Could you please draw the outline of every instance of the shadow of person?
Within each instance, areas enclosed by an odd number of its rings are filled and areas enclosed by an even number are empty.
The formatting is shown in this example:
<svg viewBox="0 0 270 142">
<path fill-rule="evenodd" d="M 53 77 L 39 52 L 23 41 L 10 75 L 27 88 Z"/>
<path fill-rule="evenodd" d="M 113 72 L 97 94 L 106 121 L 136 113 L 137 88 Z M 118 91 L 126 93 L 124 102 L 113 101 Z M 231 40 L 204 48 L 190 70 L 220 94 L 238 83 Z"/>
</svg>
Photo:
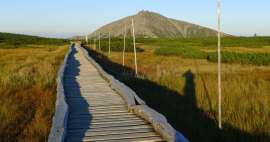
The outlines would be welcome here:
<svg viewBox="0 0 270 142">
<path fill-rule="evenodd" d="M 185 84 L 183 92 L 184 92 L 184 96 L 186 100 L 189 103 L 187 104 L 191 106 L 189 107 L 197 108 L 196 94 L 195 87 L 195 76 L 190 69 L 187 71 L 182 75 L 185 79 Z"/>
</svg>

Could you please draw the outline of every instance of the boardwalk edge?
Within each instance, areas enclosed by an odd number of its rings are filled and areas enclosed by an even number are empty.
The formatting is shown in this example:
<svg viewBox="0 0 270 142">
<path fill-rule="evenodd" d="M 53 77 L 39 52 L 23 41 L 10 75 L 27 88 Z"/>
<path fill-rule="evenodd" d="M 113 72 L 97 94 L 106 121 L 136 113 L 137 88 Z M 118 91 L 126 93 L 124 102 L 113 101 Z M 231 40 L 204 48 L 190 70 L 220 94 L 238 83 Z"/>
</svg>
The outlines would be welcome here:
<svg viewBox="0 0 270 142">
<path fill-rule="evenodd" d="M 67 122 L 68 114 L 68 105 L 67 105 L 65 96 L 64 92 L 63 79 L 65 70 L 67 63 L 68 58 L 71 52 L 71 48 L 76 45 L 72 44 L 69 48 L 68 52 L 66 54 L 63 62 L 59 69 L 57 79 L 57 95 L 55 109 L 55 114 L 54 114 L 51 128 L 48 140 L 48 142 L 64 142 L 65 137 L 66 133 Z"/>
</svg>

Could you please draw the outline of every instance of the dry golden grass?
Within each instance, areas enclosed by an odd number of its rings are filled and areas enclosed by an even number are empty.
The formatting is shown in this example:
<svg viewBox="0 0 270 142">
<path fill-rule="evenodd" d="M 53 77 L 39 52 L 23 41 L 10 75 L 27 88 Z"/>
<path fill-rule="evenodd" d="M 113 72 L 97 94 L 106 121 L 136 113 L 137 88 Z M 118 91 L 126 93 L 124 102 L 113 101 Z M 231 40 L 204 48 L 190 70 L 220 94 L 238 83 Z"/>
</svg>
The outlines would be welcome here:
<svg viewBox="0 0 270 142">
<path fill-rule="evenodd" d="M 7 142 L 19 141 L 24 142 L 29 142 L 46 141 L 51 127 L 51 121 L 54 111 L 56 88 L 56 77 L 59 66 L 61 63 L 67 50 L 67 46 L 57 46 L 47 45 L 40 48 L 40 44 L 38 48 L 30 48 L 4 49 L 0 49 L 0 123 L 0 141 Z"/>
<path fill-rule="evenodd" d="M 266 141 L 270 139 L 270 120 L 269 122 L 270 114 L 270 66 L 261 66 L 232 64 L 222 64 L 222 95 L 223 123 L 248 134 L 253 135 L 258 135 L 262 134 L 267 136 L 260 141 Z M 183 95 L 193 93 L 191 92 L 185 92 L 187 80 L 184 76 L 189 70 L 193 74 L 194 88 L 190 88 L 195 94 L 195 105 L 202 110 L 211 118 L 216 120 L 217 116 L 217 64 L 206 60 L 188 59 L 172 56 L 158 56 L 153 54 L 151 48 L 147 48 L 144 53 L 138 53 L 138 71 L 147 76 L 146 78 L 159 84 L 167 87 L 178 92 Z M 133 53 L 126 53 L 125 61 L 127 66 L 134 69 L 133 58 Z M 113 52 L 110 59 L 122 65 L 122 53 Z M 190 134 L 189 132 L 185 132 L 186 134 L 191 136 L 190 139 L 197 139 L 194 138 L 196 134 Z M 249 49 L 249 51 L 267 50 L 264 48 Z M 245 50 L 241 48 L 236 48 L 236 51 Z M 177 106 L 181 108 L 181 104 L 173 104 Z M 200 139 L 199 135 L 197 140 Z M 246 141 L 243 138 L 242 141 Z"/>
</svg>

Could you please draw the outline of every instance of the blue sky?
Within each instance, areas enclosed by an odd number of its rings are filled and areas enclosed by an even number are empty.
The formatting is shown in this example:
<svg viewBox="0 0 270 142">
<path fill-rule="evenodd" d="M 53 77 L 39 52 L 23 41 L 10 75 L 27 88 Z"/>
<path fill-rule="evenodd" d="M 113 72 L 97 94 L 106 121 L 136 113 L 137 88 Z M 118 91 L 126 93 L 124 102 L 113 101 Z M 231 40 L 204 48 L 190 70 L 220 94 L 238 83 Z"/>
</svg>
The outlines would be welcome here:
<svg viewBox="0 0 270 142">
<path fill-rule="evenodd" d="M 99 27 L 107 23 L 123 17 L 135 14 L 141 10 L 148 10 L 160 13 L 165 16 L 198 24 L 212 28 L 216 28 L 216 0 L 0 0 L 0 32 L 11 32 L 52 37 L 69 37 L 75 35 L 81 35 L 92 32 Z M 248 36 L 256 33 L 259 35 L 270 35 L 270 20 L 269 16 L 270 12 L 270 0 L 222 0 L 222 30 L 227 33 L 231 34 Z"/>
</svg>

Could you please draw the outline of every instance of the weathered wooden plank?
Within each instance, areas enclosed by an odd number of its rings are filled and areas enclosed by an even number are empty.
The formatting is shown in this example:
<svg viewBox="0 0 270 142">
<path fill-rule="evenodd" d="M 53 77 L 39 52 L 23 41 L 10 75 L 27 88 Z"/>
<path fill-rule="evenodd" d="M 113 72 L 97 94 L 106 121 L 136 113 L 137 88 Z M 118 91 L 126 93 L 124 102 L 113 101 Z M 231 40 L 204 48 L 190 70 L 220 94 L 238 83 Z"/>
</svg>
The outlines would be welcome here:
<svg viewBox="0 0 270 142">
<path fill-rule="evenodd" d="M 112 135 L 126 134 L 139 133 L 153 132 L 153 129 L 151 128 L 141 128 L 137 129 L 133 129 L 123 130 L 118 130 L 102 131 L 95 131 L 97 132 L 93 131 L 94 132 L 88 131 L 73 132 L 69 132 L 68 135 L 72 137 L 83 136 L 83 137 L 88 136 L 88 137 L 93 136 L 97 136 Z"/>
<path fill-rule="evenodd" d="M 118 140 L 124 140 L 128 141 L 128 139 L 135 139 L 139 140 L 137 139 L 141 138 L 158 137 L 158 135 L 156 133 L 152 132 L 147 132 L 143 133 L 134 133 L 130 134 L 130 133 L 123 134 L 119 134 L 113 135 L 115 134 L 109 135 L 110 134 L 106 135 L 99 136 L 82 137 L 84 138 L 77 136 L 79 137 L 74 136 L 72 137 L 68 137 L 69 140 L 73 140 L 77 141 L 75 140 L 90 141 L 102 141 L 107 140 L 105 141 Z"/>
<path fill-rule="evenodd" d="M 113 110 L 111 111 L 70 111 L 70 114 L 73 115 L 90 114 L 89 113 L 93 115 L 102 114 L 113 114 L 122 113 L 126 113 L 129 111 L 125 110 Z"/>
<path fill-rule="evenodd" d="M 135 117 L 129 117 L 131 116 L 127 117 L 123 118 L 124 117 L 118 118 L 113 118 L 107 119 L 109 118 L 101 119 L 91 119 L 91 120 L 92 123 L 97 122 L 106 122 L 117 121 L 132 120 L 141 120 L 141 118 Z M 90 120 L 88 119 L 72 119 L 74 120 L 69 120 L 68 122 L 69 124 L 83 122 L 89 122 Z"/>
<path fill-rule="evenodd" d="M 96 114 L 90 117 L 94 118 L 107 117 L 113 116 L 117 116 L 121 117 L 127 115 L 131 115 L 134 113 L 124 112 L 123 113 L 111 114 Z M 91 115 L 89 114 L 80 114 L 76 115 L 78 114 L 74 115 L 70 114 L 70 117 L 68 117 L 72 119 L 73 118 L 79 118 L 88 117 Z"/>
<path fill-rule="evenodd" d="M 81 121 L 79 120 L 84 121 L 90 121 L 88 120 L 95 121 L 103 121 L 115 119 L 121 119 L 125 118 L 127 119 L 136 118 L 137 116 L 133 114 L 129 115 L 127 115 L 121 116 L 117 115 L 119 116 L 115 115 L 117 116 L 113 116 L 97 117 L 89 117 L 91 116 L 85 117 L 77 117 L 69 118 L 69 121 L 67 122 L 77 121 Z"/>
<path fill-rule="evenodd" d="M 135 126 L 123 127 L 112 127 L 106 128 L 90 129 L 76 129 L 72 130 L 70 129 L 69 128 L 68 133 L 76 133 L 91 132 L 96 132 L 109 131 L 124 130 L 129 131 L 135 129 L 149 129 L 153 128 L 149 125 L 133 125 Z"/>
<path fill-rule="evenodd" d="M 132 122 L 134 123 L 127 122 L 129 123 L 113 124 L 109 124 L 101 125 L 103 124 L 94 125 L 88 124 L 90 125 L 68 125 L 68 128 L 72 130 L 73 129 L 96 129 L 103 128 L 118 127 L 127 127 L 141 125 L 149 125 L 149 123 L 143 122 Z"/>
<path fill-rule="evenodd" d="M 126 120 L 110 121 L 104 121 L 100 122 L 98 121 L 92 122 L 91 120 L 87 121 L 82 121 L 74 123 L 75 122 L 71 123 L 69 121 L 68 125 L 71 127 L 73 126 L 84 125 L 89 125 L 91 127 L 97 125 L 105 125 L 116 124 L 114 125 L 118 124 L 127 123 L 131 123 L 131 124 L 139 122 L 140 123 L 145 122 L 144 120 L 140 119 L 136 119 L 134 120 Z"/>
</svg>

